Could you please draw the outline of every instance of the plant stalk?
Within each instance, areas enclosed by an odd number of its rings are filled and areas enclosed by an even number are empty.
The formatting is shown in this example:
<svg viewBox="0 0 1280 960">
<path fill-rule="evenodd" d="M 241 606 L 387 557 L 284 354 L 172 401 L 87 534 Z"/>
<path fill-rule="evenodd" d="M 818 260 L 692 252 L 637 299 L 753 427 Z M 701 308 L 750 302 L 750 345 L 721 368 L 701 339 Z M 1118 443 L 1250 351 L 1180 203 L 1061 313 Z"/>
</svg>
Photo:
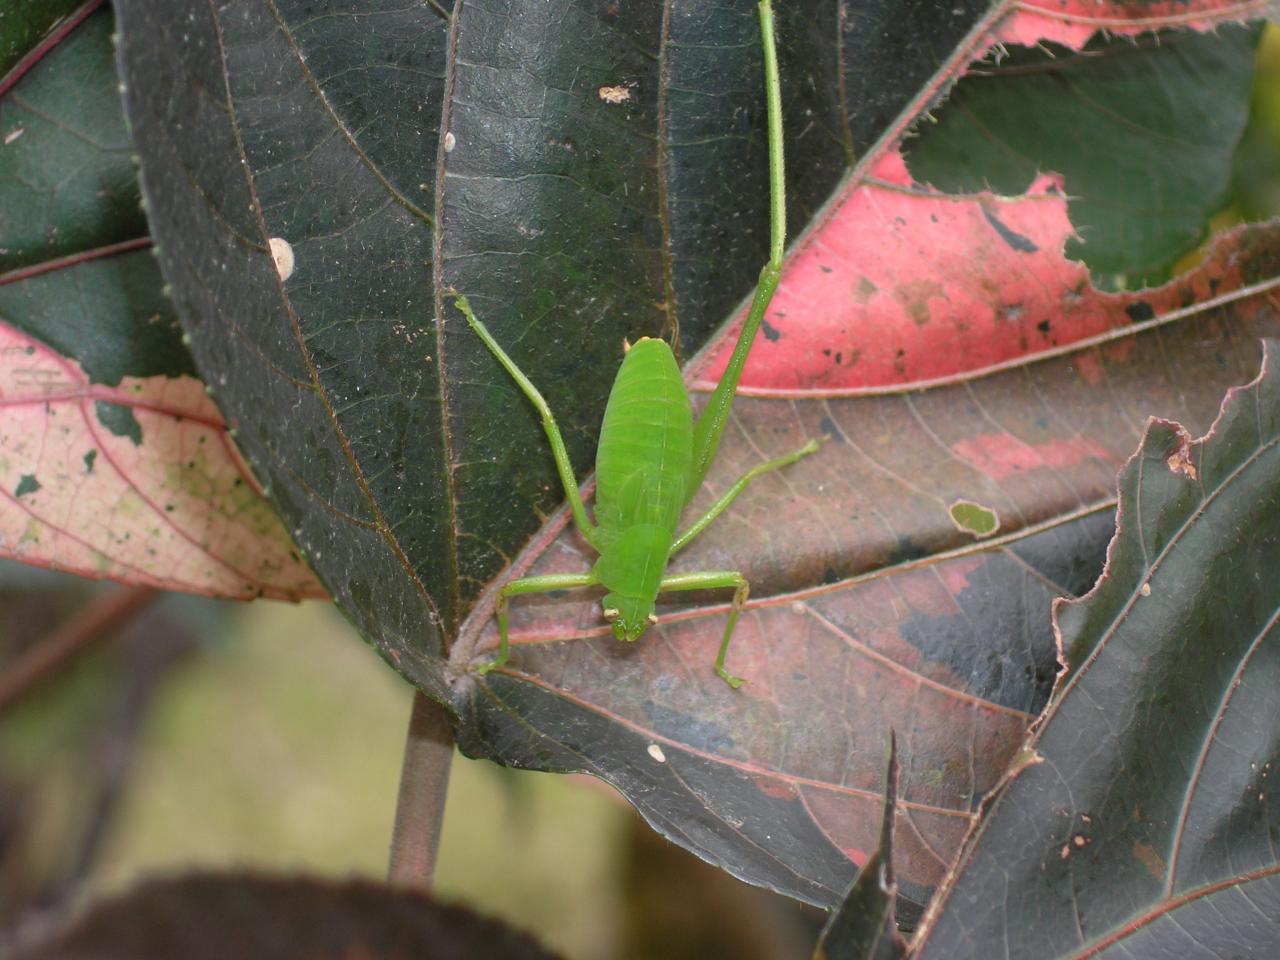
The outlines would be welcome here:
<svg viewBox="0 0 1280 960">
<path fill-rule="evenodd" d="M 387 879 L 394 884 L 429 890 L 432 885 L 439 846 L 454 744 L 453 731 L 446 708 L 418 690 L 414 697 L 404 754 Z"/>
</svg>

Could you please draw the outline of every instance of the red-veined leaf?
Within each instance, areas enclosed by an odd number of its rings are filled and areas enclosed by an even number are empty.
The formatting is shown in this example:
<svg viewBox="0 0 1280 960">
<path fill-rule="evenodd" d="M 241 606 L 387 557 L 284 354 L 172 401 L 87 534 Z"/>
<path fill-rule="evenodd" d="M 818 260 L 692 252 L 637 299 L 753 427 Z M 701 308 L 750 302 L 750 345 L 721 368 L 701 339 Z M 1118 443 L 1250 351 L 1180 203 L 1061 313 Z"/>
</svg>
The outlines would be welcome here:
<svg viewBox="0 0 1280 960">
<path fill-rule="evenodd" d="M 0 504 L 0 549 L 10 558 L 89 576 L 238 599 L 293 599 L 325 595 L 292 547 L 276 515 L 238 455 L 226 427 L 199 380 L 190 376 L 125 377 L 114 387 L 93 383 L 79 365 L 12 327 L 0 324 Z"/>
</svg>

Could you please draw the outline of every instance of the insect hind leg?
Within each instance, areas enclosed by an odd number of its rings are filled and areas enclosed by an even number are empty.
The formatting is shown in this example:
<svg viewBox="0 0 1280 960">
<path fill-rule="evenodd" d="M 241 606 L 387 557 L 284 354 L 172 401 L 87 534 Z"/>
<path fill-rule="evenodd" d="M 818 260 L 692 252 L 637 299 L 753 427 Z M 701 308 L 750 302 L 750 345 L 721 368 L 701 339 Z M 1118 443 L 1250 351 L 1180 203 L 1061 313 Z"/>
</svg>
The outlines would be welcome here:
<svg viewBox="0 0 1280 960">
<path fill-rule="evenodd" d="M 739 688 L 745 679 L 730 674 L 725 666 L 725 660 L 732 635 L 749 594 L 749 583 L 741 573 L 734 571 L 703 571 L 669 575 L 661 581 L 659 592 L 669 592 L 733 587 L 735 590 L 726 626 L 715 663 L 716 674 L 733 688 Z"/>
</svg>

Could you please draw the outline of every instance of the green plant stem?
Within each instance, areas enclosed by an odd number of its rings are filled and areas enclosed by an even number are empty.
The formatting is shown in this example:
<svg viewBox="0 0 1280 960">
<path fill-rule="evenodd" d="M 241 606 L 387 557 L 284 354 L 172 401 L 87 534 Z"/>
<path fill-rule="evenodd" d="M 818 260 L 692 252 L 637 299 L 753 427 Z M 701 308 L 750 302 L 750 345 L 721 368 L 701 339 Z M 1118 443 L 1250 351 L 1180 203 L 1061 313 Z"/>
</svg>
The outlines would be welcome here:
<svg viewBox="0 0 1280 960">
<path fill-rule="evenodd" d="M 405 748 L 387 878 L 392 883 L 426 890 L 431 889 L 439 846 L 454 744 L 454 736 L 447 709 L 420 691 L 415 693 Z"/>
</svg>

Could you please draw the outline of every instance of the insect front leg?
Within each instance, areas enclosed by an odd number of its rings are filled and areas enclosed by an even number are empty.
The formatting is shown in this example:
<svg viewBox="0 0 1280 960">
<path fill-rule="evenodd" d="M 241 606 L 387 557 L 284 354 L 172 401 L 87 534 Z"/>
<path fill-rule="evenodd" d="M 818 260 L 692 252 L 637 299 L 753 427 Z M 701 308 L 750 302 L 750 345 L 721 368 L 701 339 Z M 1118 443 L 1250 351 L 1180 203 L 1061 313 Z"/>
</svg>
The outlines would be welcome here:
<svg viewBox="0 0 1280 960">
<path fill-rule="evenodd" d="M 455 295 L 455 306 L 462 313 L 473 330 L 517 384 L 539 413 L 575 524 L 586 540 L 596 547 L 597 527 L 588 518 L 562 436 L 550 408 L 539 391 L 497 342 L 492 335 L 476 316 L 465 296 Z"/>
<path fill-rule="evenodd" d="M 499 630 L 499 651 L 496 658 L 476 669 L 476 674 L 483 675 L 505 664 L 509 657 L 509 640 L 508 609 L 510 597 L 519 595 L 552 592 L 558 590 L 598 585 L 599 581 L 593 572 L 578 574 L 565 574 L 534 576 L 513 580 L 504 585 L 499 591 L 495 606 L 495 612 Z"/>
<path fill-rule="evenodd" d="M 658 592 L 669 592 L 733 587 L 735 591 L 726 627 L 718 653 L 715 666 L 716 673 L 732 687 L 736 689 L 744 682 L 743 678 L 729 674 L 725 666 L 725 659 L 733 632 L 749 593 L 749 582 L 737 571 L 702 571 L 670 575 L 663 578 Z"/>
</svg>

